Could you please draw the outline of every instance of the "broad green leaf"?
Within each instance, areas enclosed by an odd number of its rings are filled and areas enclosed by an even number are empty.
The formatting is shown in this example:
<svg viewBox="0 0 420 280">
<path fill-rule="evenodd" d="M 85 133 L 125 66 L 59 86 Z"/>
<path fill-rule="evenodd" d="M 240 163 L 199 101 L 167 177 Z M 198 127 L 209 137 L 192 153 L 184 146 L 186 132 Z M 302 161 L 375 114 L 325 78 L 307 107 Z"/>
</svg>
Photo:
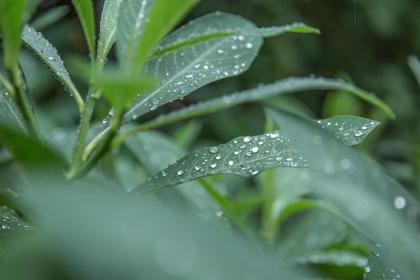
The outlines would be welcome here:
<svg viewBox="0 0 420 280">
<path fill-rule="evenodd" d="M 208 100 L 161 116 L 148 122 L 144 123 L 140 126 L 139 130 L 158 127 L 178 122 L 183 120 L 208 114 L 223 110 L 240 104 L 259 101 L 283 94 L 292 93 L 303 91 L 324 90 L 338 90 L 348 92 L 376 106 L 386 112 L 391 116 L 394 115 L 391 109 L 384 103 L 375 97 L 370 93 L 363 90 L 349 83 L 339 80 L 323 78 L 309 78 L 289 78 L 270 84 L 259 86 L 255 88 Z"/>
<path fill-rule="evenodd" d="M 68 14 L 70 10 L 69 6 L 65 5 L 61 5 L 52 8 L 46 11 L 35 19 L 31 24 L 35 29 L 40 30 L 41 30 L 54 24 Z"/>
<path fill-rule="evenodd" d="M 140 187 L 140 191 L 148 191 L 161 189 L 163 187 L 176 185 L 202 177 L 218 174 L 234 174 L 244 176 L 253 176 L 266 169 L 276 167 L 306 167 L 306 163 L 304 159 L 290 147 L 289 140 L 280 135 L 278 132 L 268 134 L 253 136 L 239 137 L 232 140 L 225 144 L 209 148 L 200 149 L 187 155 L 155 176 L 149 179 Z"/>
<path fill-rule="evenodd" d="M 95 56 L 95 44 L 96 40 L 95 31 L 95 19 L 92 0 L 72 0 L 72 2 L 78 15 L 80 21 L 83 29 L 90 53 L 92 60 Z"/>
<path fill-rule="evenodd" d="M 388 267 L 385 263 L 382 256 L 381 257 L 382 250 L 380 250 L 380 247 L 376 247 L 374 251 L 372 251 L 368 259 L 368 263 L 364 270 L 364 280 L 397 280 L 402 278 L 395 270 Z"/>
<path fill-rule="evenodd" d="M 253 176 L 266 169 L 277 167 L 292 167 L 299 168 L 308 167 L 305 159 L 295 150 L 291 148 L 289 140 L 278 132 L 263 134 L 265 135 L 253 136 L 239 137 L 219 146 L 201 149 L 187 155 L 158 174 L 148 180 L 142 187 L 147 190 L 155 190 L 167 186 L 171 186 L 199 178 L 216 174 L 234 174 L 244 176 Z M 339 117 L 318 121 L 318 124 L 341 141 L 349 145 L 355 145 L 360 143 L 366 135 L 375 127 L 379 124 L 373 121 L 361 118 L 348 116 Z"/>
<path fill-rule="evenodd" d="M 15 211 L 5 206 L 0 206 L 0 237 L 2 236 L 9 235 L 13 235 L 19 233 L 26 232 L 30 230 L 30 226 L 19 217 Z"/>
<path fill-rule="evenodd" d="M 26 131 L 26 126 L 20 111 L 9 95 L 9 94 L 0 84 L 0 123 L 5 124 L 7 124 L 12 127 L 21 131 Z"/>
<path fill-rule="evenodd" d="M 139 72 L 147 59 L 156 45 L 174 26 L 192 6 L 198 2 L 197 0 L 125 0 L 121 8 L 119 24 L 120 35 L 118 39 L 121 57 L 123 57 L 122 62 L 125 68 Z"/>
<path fill-rule="evenodd" d="M 2 35 L 2 42 L 4 53 L 3 61 L 6 68 L 15 70 L 18 66 L 18 53 L 20 45 L 21 40 L 20 36 L 23 23 L 24 14 L 25 10 L 26 0 L 0 0 L 0 31 Z"/>
<path fill-rule="evenodd" d="M 119 11 L 120 9 L 120 5 L 123 0 L 106 0 L 103 5 L 100 24 L 100 29 L 97 55 L 98 59 L 104 61 L 106 58 L 111 48 L 115 42 L 117 29 Z"/>
<path fill-rule="evenodd" d="M 281 113 L 270 111 L 270 116 L 281 129 L 283 133 L 289 137 L 294 148 L 302 154 L 308 162 L 310 174 L 314 192 L 319 196 L 333 203 L 338 212 L 359 232 L 364 236 L 383 245 L 384 253 L 384 258 L 400 272 L 402 277 L 414 280 L 419 271 L 418 264 L 420 257 L 418 231 L 413 225 L 417 223 L 420 208 L 418 202 L 400 185 L 377 167 L 377 165 L 356 151 L 345 146 L 310 122 L 285 112 Z"/>
<path fill-rule="evenodd" d="M 265 29 L 259 29 L 251 22 L 241 17 L 223 13 L 214 13 L 195 20 L 173 32 L 159 46 L 154 57 L 145 67 L 146 73 L 161 79 L 161 85 L 154 91 L 138 99 L 126 115 L 125 120 L 134 119 L 165 104 L 184 97 L 195 90 L 212 82 L 225 78 L 238 75 L 248 69 L 255 58 L 261 46 Z M 305 25 L 298 24 L 279 28 L 275 34 L 281 34 L 285 32 L 293 32 Z"/>
<path fill-rule="evenodd" d="M 33 28 L 27 25 L 23 29 L 22 35 L 22 39 L 26 46 L 50 69 L 57 79 L 65 85 L 69 92 L 76 100 L 80 108 L 83 101 L 76 87 L 72 81 L 69 74 L 66 69 L 63 62 L 56 49 L 51 44 L 42 34 L 43 33 L 38 32 Z"/>
<path fill-rule="evenodd" d="M 420 88 L 420 62 L 418 58 L 414 56 L 410 56 L 408 59 L 408 62 L 411 69 L 416 79 L 419 86 Z"/>
</svg>

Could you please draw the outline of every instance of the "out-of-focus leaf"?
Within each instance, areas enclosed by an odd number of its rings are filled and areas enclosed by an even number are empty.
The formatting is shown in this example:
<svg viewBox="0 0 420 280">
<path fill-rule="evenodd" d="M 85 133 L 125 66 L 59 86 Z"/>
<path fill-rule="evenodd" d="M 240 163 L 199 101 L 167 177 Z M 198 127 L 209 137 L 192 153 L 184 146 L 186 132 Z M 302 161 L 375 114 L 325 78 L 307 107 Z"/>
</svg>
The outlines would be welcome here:
<svg viewBox="0 0 420 280">
<path fill-rule="evenodd" d="M 400 185 L 379 169 L 368 159 L 352 149 L 341 144 L 331 136 L 309 122 L 285 112 L 281 114 L 270 110 L 270 116 L 286 135 L 290 138 L 294 148 L 298 150 L 308 160 L 310 175 L 314 192 L 334 204 L 341 216 L 346 218 L 358 231 L 370 239 L 383 245 L 384 251 L 384 258 L 400 272 L 402 277 L 409 279 L 415 279 L 419 272 L 417 263 L 420 259 L 420 251 L 417 231 L 413 225 L 417 223 L 419 212 L 418 202 Z"/>
<path fill-rule="evenodd" d="M 120 5 L 123 0 L 106 0 L 103 5 L 100 24 L 100 29 L 97 55 L 98 59 L 104 61 L 106 58 L 111 48 L 115 42 L 117 29 L 119 11 L 120 9 Z"/>
<path fill-rule="evenodd" d="M 39 16 L 33 21 L 31 25 L 37 30 L 41 30 L 52 25 L 57 22 L 69 13 L 70 9 L 69 6 L 65 5 L 61 5 L 61 6 L 54 7 L 48 10 Z"/>
<path fill-rule="evenodd" d="M 58 80 L 64 84 L 70 93 L 76 100 L 79 106 L 84 103 L 76 87 L 72 81 L 69 74 L 66 69 L 63 62 L 56 49 L 51 44 L 48 40 L 46 40 L 42 34 L 30 26 L 26 25 L 23 30 L 22 35 L 22 39 L 27 47 L 34 52 L 37 57 L 50 69 Z"/>
<path fill-rule="evenodd" d="M 0 143 L 6 147 L 20 167 L 32 178 L 37 179 L 47 174 L 51 180 L 59 178 L 64 179 L 63 173 L 64 165 L 64 161 L 60 155 L 35 139 L 21 133 L 4 124 L 0 124 Z"/>
<path fill-rule="evenodd" d="M 327 251 L 322 251 L 304 256 L 299 260 L 300 263 L 309 264 L 330 264 L 335 265 L 340 267 L 344 266 L 348 266 L 365 267 L 367 263 L 367 258 L 361 254 L 347 250 L 325 250 Z"/>
<path fill-rule="evenodd" d="M 0 31 L 2 35 L 2 43 L 4 52 L 3 61 L 6 68 L 15 70 L 18 66 L 18 53 L 21 41 L 20 36 L 24 18 L 24 14 L 25 10 L 26 0 L 2 0 L 0 3 Z"/>
<path fill-rule="evenodd" d="M 78 15 L 80 21 L 83 29 L 90 53 L 92 60 L 95 56 L 95 42 L 96 38 L 95 33 L 95 22 L 93 6 L 92 0 L 72 0 L 72 2 Z"/>
<path fill-rule="evenodd" d="M 320 78 L 290 78 L 270 84 L 259 86 L 259 87 L 202 102 L 170 113 L 159 117 L 143 124 L 140 127 L 145 129 L 158 127 L 181 121 L 187 119 L 212 113 L 238 105 L 243 103 L 259 101 L 282 94 L 313 90 L 337 90 L 346 91 L 376 106 L 393 115 L 392 110 L 384 103 L 367 92 L 349 83 L 339 80 Z"/>
<path fill-rule="evenodd" d="M 420 88 L 420 62 L 417 57 L 413 56 L 411 56 L 408 58 L 408 62 L 411 69 L 416 79 L 419 86 Z"/>
<path fill-rule="evenodd" d="M 0 206 L 0 237 L 6 235 L 11 235 L 19 233 L 28 231 L 30 229 L 29 225 L 20 218 L 15 211 L 5 206 Z"/>
<path fill-rule="evenodd" d="M 122 63 L 126 69 L 130 69 L 139 72 L 147 58 L 150 56 L 153 49 L 156 45 L 174 26 L 184 15 L 190 8 L 198 2 L 197 0 L 146 0 L 142 1 L 136 0 L 125 0 L 120 11 L 119 30 L 118 44 L 120 56 Z"/>
</svg>

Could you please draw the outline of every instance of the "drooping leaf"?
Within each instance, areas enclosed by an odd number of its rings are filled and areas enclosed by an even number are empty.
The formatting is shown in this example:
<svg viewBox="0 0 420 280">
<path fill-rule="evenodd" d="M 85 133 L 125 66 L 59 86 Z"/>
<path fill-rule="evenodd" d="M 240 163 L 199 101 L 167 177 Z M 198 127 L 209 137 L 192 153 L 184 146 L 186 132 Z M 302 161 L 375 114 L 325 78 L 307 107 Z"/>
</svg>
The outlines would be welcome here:
<svg viewBox="0 0 420 280">
<path fill-rule="evenodd" d="M 198 2 L 197 0 L 124 0 L 120 13 L 118 45 L 120 57 L 125 68 L 139 72 L 147 58 L 150 56 L 153 49 L 156 45 L 174 26 L 192 6 Z"/>
<path fill-rule="evenodd" d="M 145 96 L 139 98 L 125 116 L 125 120 L 135 119 L 144 114 L 153 110 L 158 107 L 175 100 L 182 98 L 195 90 L 212 82 L 225 78 L 238 75 L 248 69 L 255 58 L 262 44 L 262 31 L 249 21 L 241 17 L 223 13 L 215 13 L 200 18 L 175 31 L 164 40 L 157 50 L 159 55 L 154 57 L 145 67 L 145 72 L 162 80 L 159 87 Z M 278 33 L 293 32 L 294 27 L 280 29 Z"/>
<path fill-rule="evenodd" d="M 417 264 L 420 259 L 420 251 L 417 230 L 413 225 L 417 223 L 420 208 L 418 202 L 404 188 L 382 171 L 373 163 L 360 153 L 341 144 L 327 133 L 305 120 L 285 112 L 281 113 L 270 111 L 270 116 L 275 122 L 290 139 L 294 147 L 307 159 L 313 188 L 317 195 L 334 204 L 341 216 L 345 218 L 356 230 L 369 239 L 382 244 L 384 251 L 384 258 L 401 273 L 401 277 L 409 279 L 415 278 L 419 271 Z"/>
<path fill-rule="evenodd" d="M 26 232 L 30 230 L 30 226 L 19 217 L 15 211 L 5 206 L 0 206 L 0 237 L 2 236 L 9 235 L 13 235 L 19 233 Z"/>
<path fill-rule="evenodd" d="M 266 169 L 277 167 L 292 167 L 299 168 L 308 167 L 305 159 L 295 150 L 290 145 L 290 141 L 278 132 L 264 134 L 264 135 L 240 137 L 232 140 L 227 143 L 215 147 L 200 149 L 185 156 L 158 174 L 148 180 L 145 184 L 140 187 L 143 191 L 156 190 L 166 186 L 171 186 L 199 178 L 216 174 L 234 174 L 244 176 L 253 176 Z M 355 145 L 361 142 L 363 138 L 362 134 L 366 135 L 379 123 L 362 118 L 347 116 L 333 118 L 320 122 L 320 126 L 325 126 L 325 129 L 347 145 Z M 341 128 L 347 131 L 343 134 Z"/>
<path fill-rule="evenodd" d="M 269 134 L 254 136 L 239 137 L 232 140 L 225 144 L 214 147 L 200 149 L 187 155 L 155 176 L 146 181 L 140 188 L 140 191 L 146 191 L 157 190 L 163 187 L 171 186 L 199 178 L 216 174 L 235 174 L 243 176 L 253 176 L 266 169 L 276 167 L 306 167 L 306 162 L 298 153 L 292 150 L 289 144 L 289 140 L 280 135 L 277 131 Z"/>
<path fill-rule="evenodd" d="M 117 29 L 120 6 L 123 0 L 106 0 L 103 5 L 100 24 L 100 31 L 99 36 L 97 56 L 99 60 L 105 60 L 111 48 L 115 42 L 116 38 Z"/>
<path fill-rule="evenodd" d="M 70 9 L 69 6 L 65 5 L 59 5 L 61 6 L 54 7 L 48 10 L 36 18 L 31 24 L 36 30 L 41 30 L 52 25 L 57 22 L 69 13 Z"/>
<path fill-rule="evenodd" d="M 162 115 L 155 119 L 140 125 L 139 130 L 154 128 L 182 121 L 183 120 L 208 114 L 223 110 L 243 103 L 254 102 L 259 101 L 282 94 L 313 90 L 337 90 L 346 91 L 360 97 L 370 103 L 377 106 L 391 115 L 393 115 L 392 110 L 384 103 L 367 92 L 353 85 L 340 80 L 321 78 L 289 78 L 276 82 L 272 84 L 264 85 L 258 87 L 229 95 L 216 98 L 193 105 L 187 107 L 170 113 L 166 115 Z"/>
<path fill-rule="evenodd" d="M 40 32 L 38 32 L 33 28 L 27 25 L 23 29 L 22 35 L 22 39 L 25 44 L 52 72 L 58 80 L 64 84 L 70 93 L 76 100 L 79 106 L 84 103 L 76 87 L 72 81 L 69 74 L 66 69 L 63 62 L 56 49 L 51 44 Z"/>
<path fill-rule="evenodd" d="M 20 46 L 21 40 L 20 36 L 24 18 L 24 14 L 25 10 L 26 0 L 2 0 L 0 3 L 0 31 L 2 35 L 2 42 L 4 53 L 3 61 L 6 68 L 15 70 L 18 66 L 18 51 Z"/>
<path fill-rule="evenodd" d="M 90 53 L 92 60 L 95 56 L 95 42 L 96 38 L 95 33 L 95 20 L 92 0 L 72 0 L 72 2 L 78 15 L 80 21 L 83 29 Z"/>
</svg>

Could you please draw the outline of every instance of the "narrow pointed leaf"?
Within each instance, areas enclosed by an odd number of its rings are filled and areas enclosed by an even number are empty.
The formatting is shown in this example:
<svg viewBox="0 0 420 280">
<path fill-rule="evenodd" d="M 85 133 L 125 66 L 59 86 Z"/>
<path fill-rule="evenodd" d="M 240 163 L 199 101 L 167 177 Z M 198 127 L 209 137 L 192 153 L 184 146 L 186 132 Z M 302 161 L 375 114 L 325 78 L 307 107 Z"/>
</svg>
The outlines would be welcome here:
<svg viewBox="0 0 420 280">
<path fill-rule="evenodd" d="M 95 54 L 95 22 L 93 6 L 92 0 L 71 0 L 75 8 L 82 26 L 85 36 L 89 49 L 92 59 L 94 58 Z"/>
<path fill-rule="evenodd" d="M 120 8 L 120 4 L 121 4 L 123 0 L 106 0 L 104 3 L 101 17 L 99 38 L 98 45 L 98 51 L 97 55 L 100 60 L 105 60 L 111 48 L 115 42 L 118 23 L 118 17 Z"/>
<path fill-rule="evenodd" d="M 139 130 L 153 128 L 174 123 L 191 118 L 209 114 L 229 108 L 240 104 L 259 101 L 279 95 L 303 91 L 326 90 L 335 90 L 346 91 L 354 95 L 358 96 L 372 104 L 376 105 L 381 109 L 393 116 L 392 110 L 384 103 L 378 99 L 373 97 L 373 95 L 349 83 L 339 80 L 320 78 L 289 78 L 272 83 L 273 84 L 262 85 L 255 88 L 204 101 L 159 117 L 141 125 Z"/>
<path fill-rule="evenodd" d="M 65 5 L 59 5 L 61 6 L 54 7 L 48 10 L 39 16 L 33 21 L 31 25 L 37 30 L 41 30 L 54 24 L 68 14 L 70 10 L 69 6 Z"/>
<path fill-rule="evenodd" d="M 27 25 L 23 29 L 22 35 L 22 39 L 26 46 L 48 67 L 59 81 L 64 84 L 70 93 L 76 100 L 78 104 L 84 103 L 83 102 L 76 87 L 72 81 L 68 72 L 65 67 L 63 62 L 57 51 L 54 47 L 42 34 L 43 33 L 38 32 L 33 28 Z"/>
<path fill-rule="evenodd" d="M 388 267 L 380 254 L 382 251 L 378 247 L 373 251 L 372 251 L 368 259 L 368 263 L 364 270 L 364 280 L 392 280 L 401 279 L 401 277 L 395 270 Z"/>
<path fill-rule="evenodd" d="M 18 234 L 19 233 L 26 232 L 30 230 L 30 226 L 19 217 L 15 211 L 5 206 L 0 206 L 0 237 L 2 236 Z"/>
<path fill-rule="evenodd" d="M 120 26 L 121 35 L 119 40 L 119 44 L 121 49 L 120 54 L 123 59 L 123 64 L 126 68 L 139 71 L 155 46 L 173 27 L 183 16 L 198 0 L 146 0 L 142 1 L 136 0 L 125 0 L 121 9 Z"/>
<path fill-rule="evenodd" d="M 165 169 L 160 173 L 149 179 L 144 185 L 139 188 L 144 191 L 155 190 L 162 187 L 174 185 L 199 178 L 216 174 L 234 174 L 244 176 L 253 176 L 266 169 L 277 167 L 289 167 L 302 168 L 307 167 L 306 160 L 295 150 L 290 145 L 290 141 L 278 132 L 255 136 L 239 137 L 216 147 L 206 148 L 200 149 L 187 155 L 179 160 L 174 164 Z M 342 116 L 321 121 L 319 124 L 346 144 L 353 145 L 360 143 L 363 139 L 362 135 L 355 137 L 362 131 L 367 134 L 379 123 L 365 119 Z M 343 128 L 349 134 L 344 136 L 340 128 Z"/>
<path fill-rule="evenodd" d="M 16 68 L 18 64 L 18 51 L 20 46 L 21 40 L 20 36 L 24 18 L 24 14 L 25 10 L 26 0 L 0 0 L 0 31 L 2 35 L 2 42 L 4 53 L 3 61 L 6 68 L 11 69 Z"/>
<path fill-rule="evenodd" d="M 215 12 L 194 20 L 178 29 L 163 40 L 153 54 L 156 57 L 199 43 L 213 39 L 218 38 L 237 35 L 238 36 L 248 35 L 266 37 L 271 37 L 290 32 L 295 33 L 309 33 L 318 34 L 319 30 L 301 23 L 287 24 L 289 25 L 259 28 L 254 25 L 241 25 L 225 24 L 228 22 L 233 21 L 239 16 L 219 12 Z"/>
<path fill-rule="evenodd" d="M 18 108 L 9 95 L 5 89 L 0 85 L 0 123 L 5 124 L 7 124 L 12 127 L 22 132 L 26 131 L 26 128 L 25 123 L 21 114 Z"/>
</svg>

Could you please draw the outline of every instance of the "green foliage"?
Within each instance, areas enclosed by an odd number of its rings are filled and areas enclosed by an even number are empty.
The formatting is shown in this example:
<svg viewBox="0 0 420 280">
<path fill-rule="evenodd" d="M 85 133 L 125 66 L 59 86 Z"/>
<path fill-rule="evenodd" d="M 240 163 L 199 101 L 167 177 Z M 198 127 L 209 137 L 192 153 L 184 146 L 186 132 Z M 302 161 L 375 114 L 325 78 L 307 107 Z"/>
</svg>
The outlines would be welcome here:
<svg viewBox="0 0 420 280">
<path fill-rule="evenodd" d="M 382 138 L 395 132 L 388 127 L 397 114 L 405 116 L 400 104 L 388 96 L 391 106 L 376 95 L 340 79 L 311 76 L 277 79 L 279 74 L 300 72 L 298 62 L 309 57 L 314 61 L 330 58 L 311 56 L 325 47 L 310 45 L 319 40 L 306 34 L 321 34 L 320 30 L 300 22 L 297 15 L 289 14 L 297 23 L 272 25 L 279 18 L 259 20 L 268 27 L 259 27 L 249 19 L 226 12 L 216 12 L 202 16 L 201 9 L 219 2 L 215 0 L 197 5 L 198 18 L 185 24 L 181 21 L 199 0 L 103 0 L 97 35 L 94 1 L 72 0 L 90 53 L 90 61 L 67 55 L 69 49 L 79 42 L 77 30 L 62 17 L 69 11 L 65 5 L 34 13 L 37 2 L 1 0 L 0 5 L 1 55 L 0 80 L 0 271 L 0 279 L 273 279 L 415 279 L 419 273 L 420 250 L 418 222 L 420 206 L 414 190 L 408 190 L 380 167 L 380 148 L 399 156 L 402 146 L 413 153 L 412 173 L 420 170 L 415 145 L 405 147 L 396 141 L 383 144 Z M 420 74 L 418 59 L 411 55 L 407 61 L 418 82 Z M 52 78 L 42 78 L 38 63 L 45 65 L 60 83 L 52 84 Z M 44 83 L 55 90 L 34 97 L 35 86 Z M 415 178 L 401 162 L 398 167 L 407 178 Z M 408 85 L 389 82 L 397 94 Z M 219 92 L 236 90 L 246 84 L 250 89 L 223 95 Z M 250 69 L 252 75 L 229 79 Z M 330 65 L 332 71 L 318 70 L 346 77 Z M 375 27 L 383 31 L 390 23 L 386 21 Z M 265 84 L 249 86 L 262 76 Z M 69 73 L 76 75 L 85 84 L 78 84 Z M 68 61 L 72 71 L 68 73 L 62 58 Z M 66 102 L 76 102 L 79 111 Z M 60 94 L 65 89 L 73 98 Z M 327 98 L 320 96 L 317 92 L 327 92 Z M 274 44 L 276 52 L 266 52 Z M 271 1 L 274 13 L 278 3 Z M 297 92 L 312 93 L 297 97 Z M 364 8 L 374 4 L 358 3 Z M 20 49 L 20 40 L 28 48 Z M 332 60 L 340 68 L 341 60 Z M 391 70 L 390 81 L 397 76 Z M 261 47 L 268 38 L 268 48 Z M 28 55 L 28 49 L 38 60 Z M 298 56 L 292 54 L 302 48 Z"/>
</svg>

